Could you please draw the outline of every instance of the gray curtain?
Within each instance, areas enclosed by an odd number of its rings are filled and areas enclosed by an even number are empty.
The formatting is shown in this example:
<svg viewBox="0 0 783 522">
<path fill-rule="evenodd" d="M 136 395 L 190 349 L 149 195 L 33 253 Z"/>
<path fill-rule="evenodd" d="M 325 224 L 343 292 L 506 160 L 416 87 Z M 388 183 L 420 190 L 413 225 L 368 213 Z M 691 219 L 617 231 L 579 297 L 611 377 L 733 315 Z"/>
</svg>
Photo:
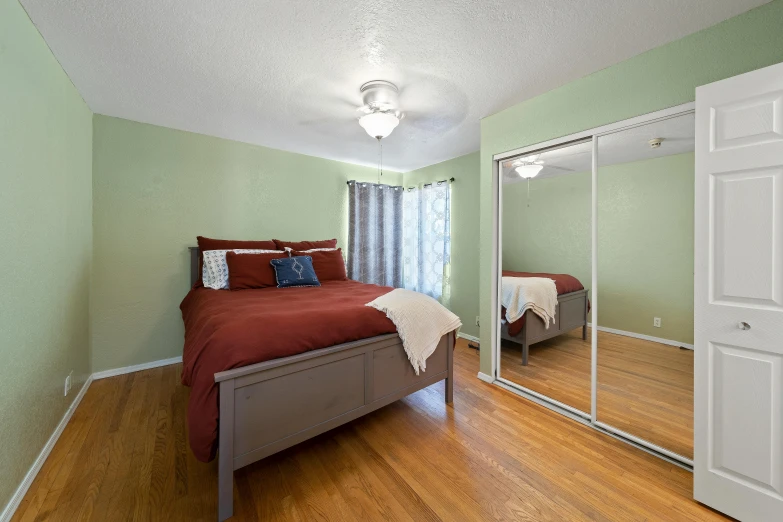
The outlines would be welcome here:
<svg viewBox="0 0 783 522">
<path fill-rule="evenodd" d="M 362 282 L 397 287 L 403 287 L 402 238 L 402 210 L 403 188 L 387 185 L 349 181 L 349 221 L 348 278 Z"/>
</svg>

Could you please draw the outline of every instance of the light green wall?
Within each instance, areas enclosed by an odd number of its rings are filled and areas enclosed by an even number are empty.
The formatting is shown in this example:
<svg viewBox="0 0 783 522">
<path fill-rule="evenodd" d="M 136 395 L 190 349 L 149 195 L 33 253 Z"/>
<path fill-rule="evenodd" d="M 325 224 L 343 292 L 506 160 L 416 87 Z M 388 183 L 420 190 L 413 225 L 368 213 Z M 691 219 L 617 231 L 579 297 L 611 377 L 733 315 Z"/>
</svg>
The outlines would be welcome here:
<svg viewBox="0 0 783 522">
<path fill-rule="evenodd" d="M 503 192 L 502 267 L 507 270 L 556 273 L 567 273 L 573 275 L 589 290 L 591 281 L 591 181 L 589 173 L 575 173 L 563 176 L 530 180 L 530 207 L 527 206 L 527 182 L 504 185 Z"/>
<path fill-rule="evenodd" d="M 694 153 L 686 153 L 653 159 L 598 168 L 598 266 L 600 310 L 598 325 L 693 344 L 693 259 Z M 591 174 L 586 172 L 531 181 L 530 208 L 526 206 L 526 184 L 521 183 L 504 186 L 503 223 L 503 268 L 511 270 L 573 274 L 589 289 L 591 285 Z M 652 326 L 654 316 L 663 319 L 659 329 Z"/>
<path fill-rule="evenodd" d="M 91 113 L 16 0 L 0 0 L 0 223 L 0 271 L 5 276 L 0 304 L 0 440 L 4 443 L 0 456 L 0 512 L 5 506 L 56 427 L 89 374 L 88 284 L 91 258 Z M 75 383 L 68 397 L 63 396 L 64 379 L 73 370 Z"/>
<path fill-rule="evenodd" d="M 345 247 L 347 236 L 347 179 L 376 180 L 376 169 L 368 168 L 98 115 L 94 116 L 93 182 L 94 204 L 94 265 L 91 298 L 94 372 L 182 355 L 183 328 L 179 305 L 189 288 L 188 246 L 195 245 L 196 235 L 233 239 L 323 239 L 337 237 L 339 246 Z M 402 174 L 386 172 L 386 183 L 400 183 Z"/>
<path fill-rule="evenodd" d="M 475 319 L 479 314 L 478 276 L 479 262 L 479 209 L 477 200 L 479 176 L 479 151 L 431 166 L 404 173 L 404 186 L 446 179 L 454 177 L 451 194 L 451 290 L 450 309 L 461 318 L 463 325 L 460 331 L 469 335 L 478 336 L 479 330 L 475 323 Z"/>
<path fill-rule="evenodd" d="M 531 99 L 482 120 L 481 126 L 480 229 L 480 308 L 483 325 L 488 323 L 492 304 L 490 298 L 492 263 L 492 156 L 497 153 L 542 142 L 551 139 L 691 101 L 695 99 L 695 87 L 783 61 L 783 0 L 775 1 L 710 28 L 650 51 Z M 491 351 L 485 348 L 481 353 L 481 372 L 491 373 Z M 490 330 L 484 327 L 481 334 L 482 346 L 490 346 Z"/>
</svg>

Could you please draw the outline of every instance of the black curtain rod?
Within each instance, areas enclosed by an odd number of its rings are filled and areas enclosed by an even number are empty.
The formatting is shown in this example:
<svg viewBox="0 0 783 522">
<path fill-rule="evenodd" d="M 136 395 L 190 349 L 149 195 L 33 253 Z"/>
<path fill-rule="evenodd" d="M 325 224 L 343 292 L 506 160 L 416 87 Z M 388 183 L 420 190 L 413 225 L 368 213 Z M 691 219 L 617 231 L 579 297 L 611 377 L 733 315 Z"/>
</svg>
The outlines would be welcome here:
<svg viewBox="0 0 783 522">
<path fill-rule="evenodd" d="M 423 186 L 428 186 L 434 184 L 432 183 L 436 183 L 440 184 L 448 181 L 449 182 L 454 182 L 456 178 L 452 177 L 447 180 L 440 180 L 435 182 L 427 183 Z M 350 185 L 351 183 L 356 181 L 350 180 L 352 181 L 347 181 L 346 184 Z M 409 189 L 411 188 L 415 188 L 413 187 L 409 187 Z"/>
<path fill-rule="evenodd" d="M 428 186 L 434 184 L 432 183 L 442 184 L 440 183 L 450 182 L 454 182 L 455 180 L 455 178 L 453 177 L 447 180 L 442 180 L 425 184 L 424 185 L 424 186 Z"/>
</svg>

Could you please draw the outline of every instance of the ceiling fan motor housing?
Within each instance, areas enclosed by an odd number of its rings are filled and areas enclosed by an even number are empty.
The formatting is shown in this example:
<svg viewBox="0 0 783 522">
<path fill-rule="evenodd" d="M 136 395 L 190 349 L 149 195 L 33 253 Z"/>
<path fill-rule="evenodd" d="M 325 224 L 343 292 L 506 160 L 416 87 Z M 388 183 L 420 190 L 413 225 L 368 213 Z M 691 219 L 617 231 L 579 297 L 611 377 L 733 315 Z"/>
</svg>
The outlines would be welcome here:
<svg viewBox="0 0 783 522">
<path fill-rule="evenodd" d="M 387 81 L 379 80 L 375 80 L 366 83 L 361 86 L 360 91 L 362 95 L 363 102 L 366 106 L 379 111 L 394 111 L 398 110 L 398 88 L 393 84 Z"/>
</svg>

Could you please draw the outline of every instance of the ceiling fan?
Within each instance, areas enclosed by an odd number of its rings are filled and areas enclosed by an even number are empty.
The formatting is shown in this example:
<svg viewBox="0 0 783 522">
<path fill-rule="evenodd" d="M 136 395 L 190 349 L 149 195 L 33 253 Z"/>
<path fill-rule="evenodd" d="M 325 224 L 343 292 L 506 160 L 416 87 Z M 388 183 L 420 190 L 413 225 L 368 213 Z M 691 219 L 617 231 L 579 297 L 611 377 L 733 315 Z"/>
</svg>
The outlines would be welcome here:
<svg viewBox="0 0 783 522">
<path fill-rule="evenodd" d="M 363 104 L 356 110 L 364 114 L 358 118 L 359 123 L 371 137 L 381 140 L 389 135 L 404 117 L 404 113 L 399 109 L 398 88 L 390 82 L 382 80 L 375 80 L 363 84 L 360 88 Z"/>
<path fill-rule="evenodd" d="M 374 138 L 384 133 L 387 138 L 404 118 L 405 133 L 395 141 L 398 148 L 407 141 L 425 142 L 435 139 L 441 139 L 465 119 L 468 107 L 466 99 L 449 83 L 437 77 L 417 74 L 398 75 L 405 84 L 384 80 L 374 80 L 363 83 L 357 88 L 350 85 L 348 80 L 307 79 L 292 88 L 288 95 L 288 111 L 298 124 L 316 133 L 343 140 L 360 140 L 362 130 Z"/>
</svg>

